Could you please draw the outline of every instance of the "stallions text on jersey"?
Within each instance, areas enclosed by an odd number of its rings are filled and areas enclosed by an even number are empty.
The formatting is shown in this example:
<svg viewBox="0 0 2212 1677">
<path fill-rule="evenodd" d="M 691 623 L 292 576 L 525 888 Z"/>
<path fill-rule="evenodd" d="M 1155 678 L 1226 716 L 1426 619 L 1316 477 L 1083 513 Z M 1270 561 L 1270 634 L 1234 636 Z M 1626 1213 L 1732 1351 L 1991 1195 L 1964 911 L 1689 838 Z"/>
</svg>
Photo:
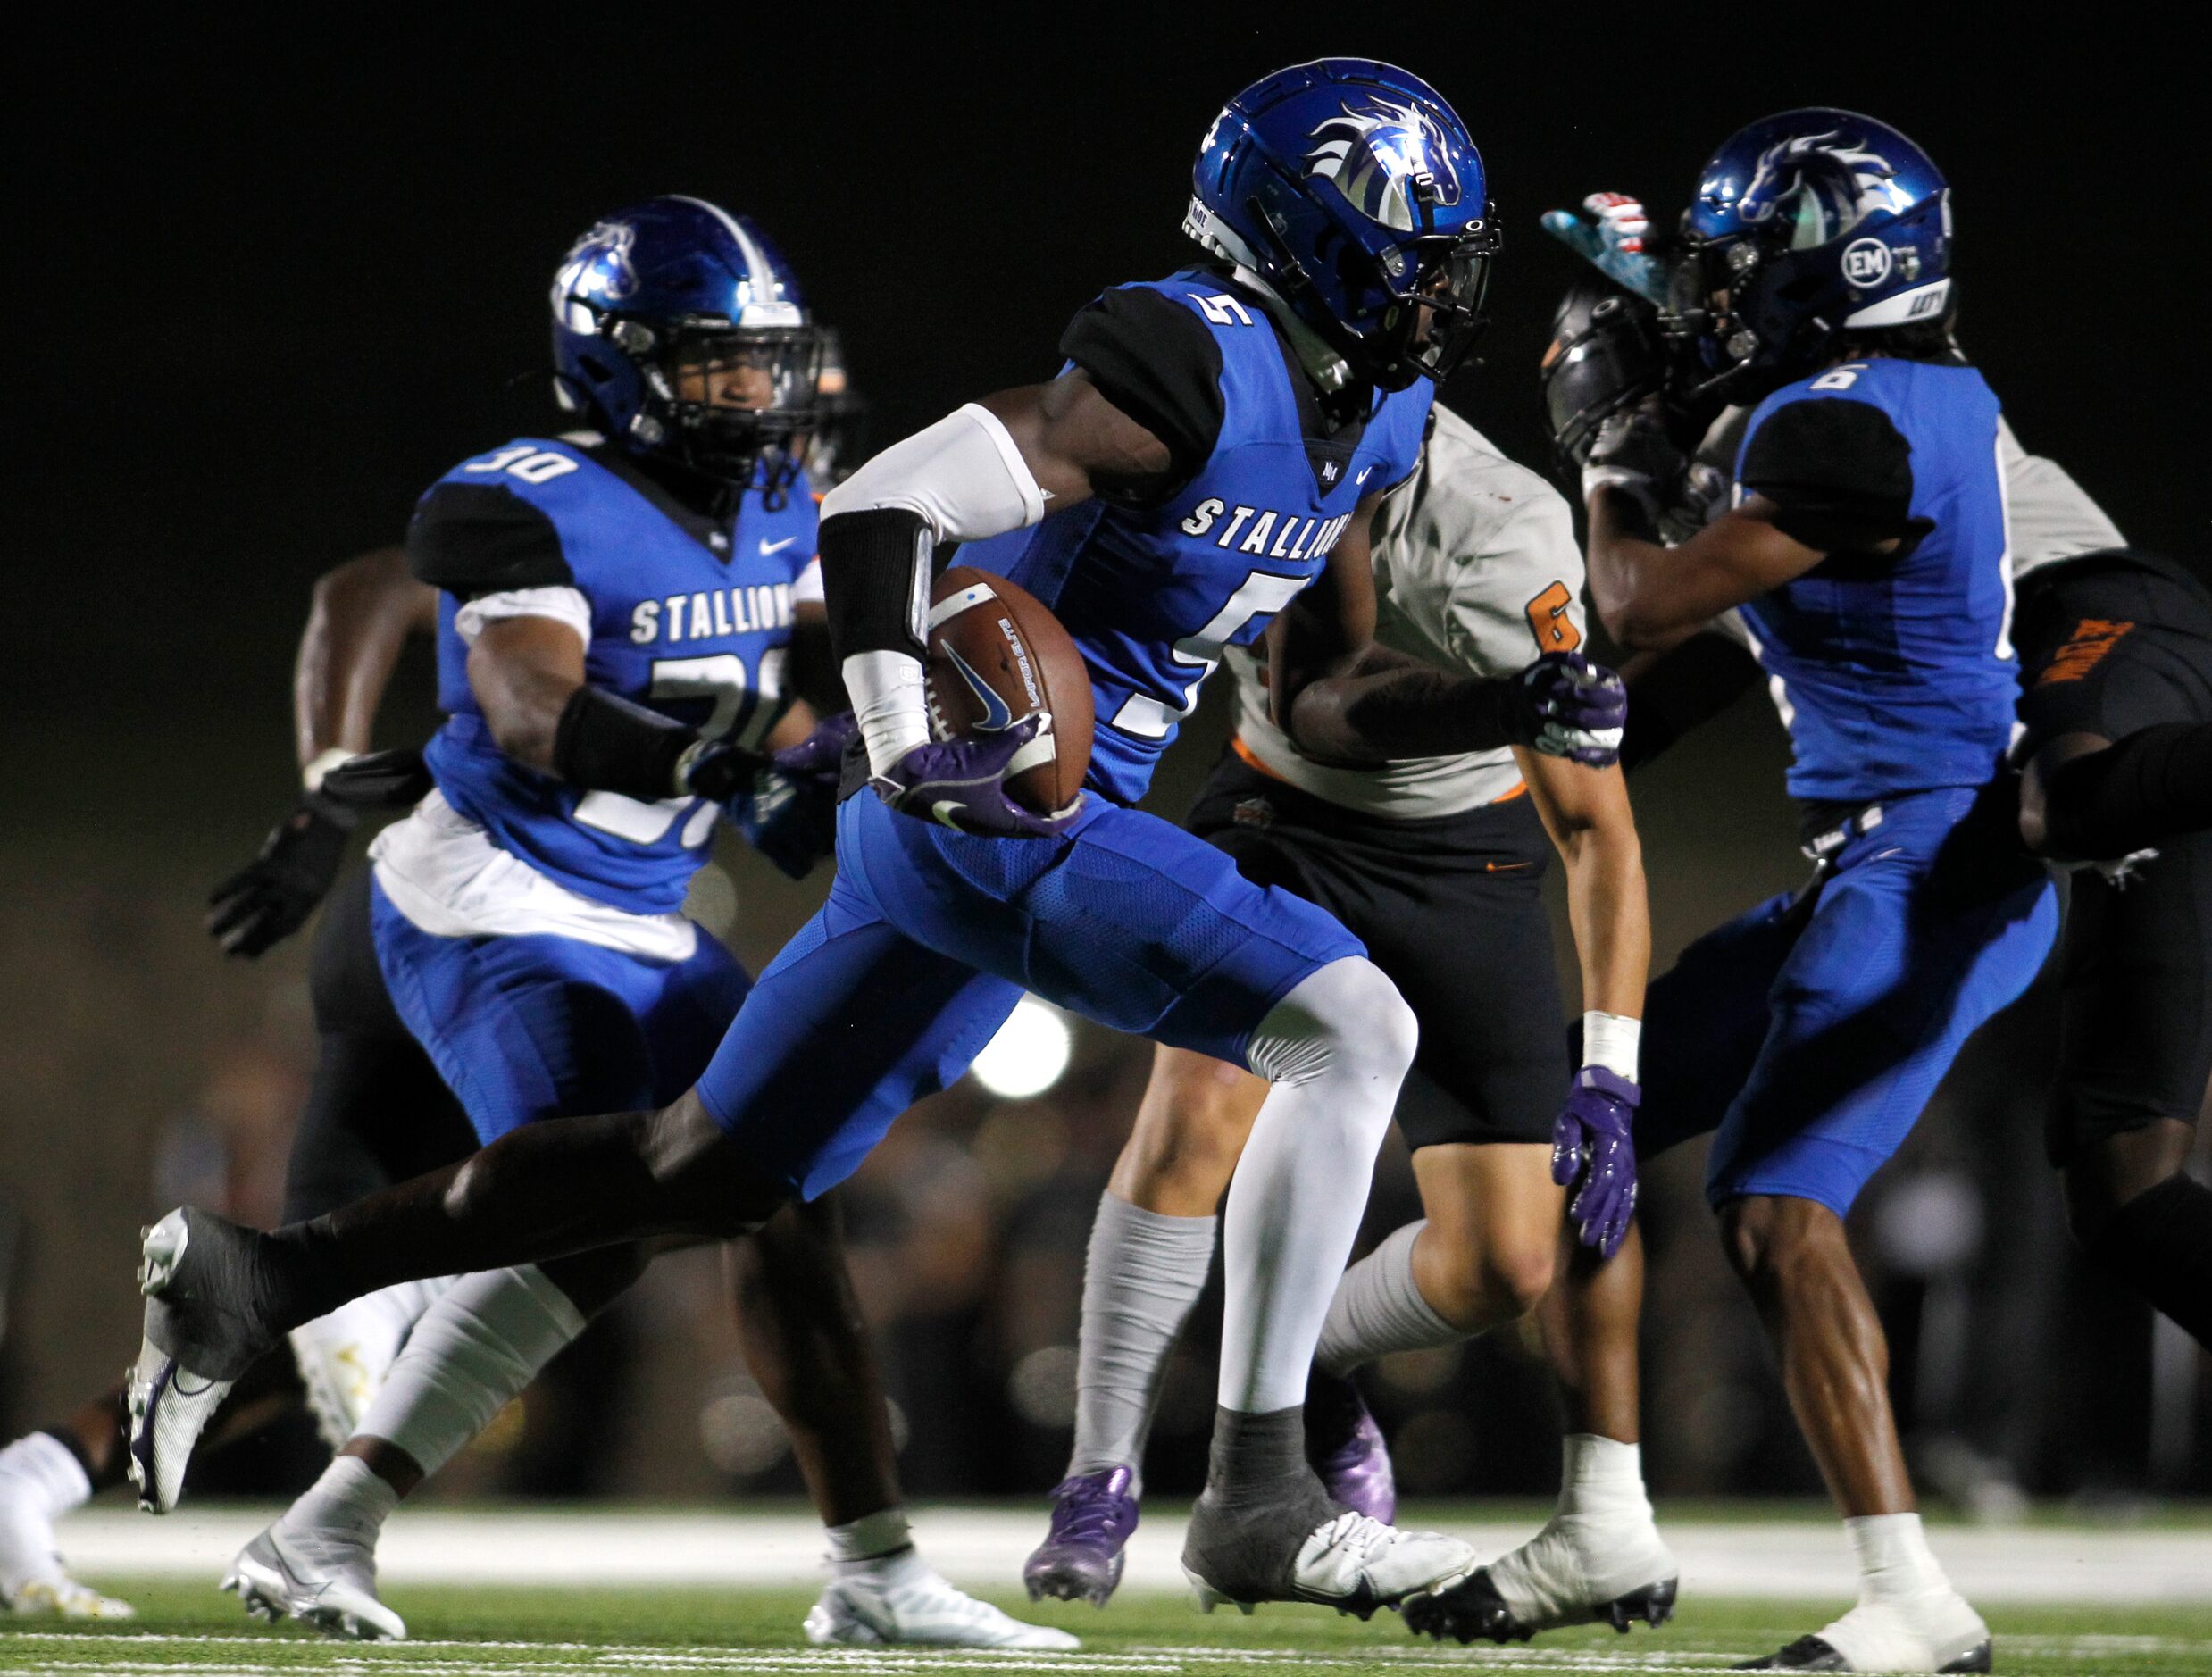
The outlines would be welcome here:
<svg viewBox="0 0 2212 1677">
<path fill-rule="evenodd" d="M 1148 508 L 1118 505 L 1103 496 L 1045 519 L 1039 525 L 964 547 L 961 562 L 1009 576 L 1051 607 L 1083 655 L 1093 683 L 1098 722 L 1089 785 L 1118 802 L 1134 803 L 1226 647 L 1253 643 L 1277 613 L 1315 580 L 1362 498 L 1398 483 L 1415 469 L 1433 387 L 1427 381 L 1383 398 L 1369 416 L 1323 438 L 1306 420 L 1304 382 L 1260 302 L 1215 269 L 1197 268 L 1106 295 L 1102 305 L 1149 292 L 1202 324 L 1218 357 L 1218 419 L 1210 450 L 1178 490 Z M 1106 392 L 1149 421 L 1149 405 L 1108 382 Z"/>
<path fill-rule="evenodd" d="M 803 480 L 772 508 L 758 489 L 746 491 L 729 518 L 712 521 L 690 513 L 624 455 L 564 441 L 523 438 L 455 467 L 423 496 L 408 538 L 416 573 L 442 589 L 438 649 L 439 704 L 449 718 L 425 754 L 446 802 L 497 844 L 568 889 L 635 914 L 674 912 L 704 856 L 719 809 L 697 797 L 647 802 L 605 790 L 581 790 L 507 756 L 494 739 L 467 680 L 468 649 L 486 620 L 521 613 L 567 620 L 586 641 L 585 682 L 698 727 L 707 735 L 756 746 L 780 712 L 796 583 L 815 556 L 816 505 Z"/>
</svg>

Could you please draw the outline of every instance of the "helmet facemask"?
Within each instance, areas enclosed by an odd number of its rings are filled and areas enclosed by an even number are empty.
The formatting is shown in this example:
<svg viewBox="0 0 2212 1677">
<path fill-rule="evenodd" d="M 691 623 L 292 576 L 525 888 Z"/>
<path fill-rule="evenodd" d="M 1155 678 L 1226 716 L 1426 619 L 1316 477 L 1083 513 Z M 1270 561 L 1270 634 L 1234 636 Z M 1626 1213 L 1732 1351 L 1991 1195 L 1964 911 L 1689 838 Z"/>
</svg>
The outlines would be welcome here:
<svg viewBox="0 0 2212 1677">
<path fill-rule="evenodd" d="M 629 429 L 629 440 L 647 450 L 666 454 L 704 476 L 776 494 L 788 490 L 803 465 L 804 437 L 816 423 L 822 349 L 819 332 L 810 326 L 741 327 L 716 315 L 683 317 L 658 327 L 617 315 L 602 322 L 603 336 L 636 367 L 647 395 Z"/>
</svg>

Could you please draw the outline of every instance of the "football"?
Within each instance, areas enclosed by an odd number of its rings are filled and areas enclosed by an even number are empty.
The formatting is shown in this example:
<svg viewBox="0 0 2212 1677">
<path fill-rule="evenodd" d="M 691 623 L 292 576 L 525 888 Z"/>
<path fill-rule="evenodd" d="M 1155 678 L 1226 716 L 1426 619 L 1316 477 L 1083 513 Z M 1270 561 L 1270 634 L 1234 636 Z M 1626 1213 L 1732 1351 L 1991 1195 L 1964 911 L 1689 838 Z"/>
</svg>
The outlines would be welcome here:
<svg viewBox="0 0 2212 1677">
<path fill-rule="evenodd" d="M 1051 715 L 1050 731 L 1019 753 L 1005 784 L 1013 799 L 1038 813 L 1063 809 L 1076 797 L 1088 768 L 1095 724 L 1089 674 L 1071 638 L 1041 602 L 1006 579 L 971 567 L 956 565 L 946 570 L 935 585 L 928 625 L 927 701 L 932 733 L 944 741 L 1002 729 L 1041 710 Z"/>
</svg>

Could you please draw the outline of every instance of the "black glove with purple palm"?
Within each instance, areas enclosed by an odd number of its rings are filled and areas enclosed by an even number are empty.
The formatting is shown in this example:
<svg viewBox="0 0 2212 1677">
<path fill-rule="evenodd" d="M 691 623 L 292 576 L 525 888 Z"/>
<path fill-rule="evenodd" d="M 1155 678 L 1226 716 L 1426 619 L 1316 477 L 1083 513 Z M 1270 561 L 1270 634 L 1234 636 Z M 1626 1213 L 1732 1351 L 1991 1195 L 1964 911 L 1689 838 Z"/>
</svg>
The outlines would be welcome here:
<svg viewBox="0 0 2212 1677">
<path fill-rule="evenodd" d="M 993 837 L 1052 837 L 1066 830 L 1075 820 L 1080 803 L 1049 815 L 1036 814 L 1013 800 L 1002 784 L 1014 759 L 1031 740 L 1049 729 L 1050 717 L 1041 713 L 1024 718 L 1000 731 L 969 739 L 915 746 L 884 773 L 875 775 L 870 782 L 881 800 L 893 810 L 921 820 L 932 820 L 970 835 Z"/>
<path fill-rule="evenodd" d="M 1628 699 L 1625 686 L 1615 672 L 1573 652 L 1544 654 L 1506 685 L 1506 730 L 1510 738 L 1543 755 L 1565 757 L 1589 767 L 1606 768 L 1616 763 L 1626 719 Z"/>
</svg>

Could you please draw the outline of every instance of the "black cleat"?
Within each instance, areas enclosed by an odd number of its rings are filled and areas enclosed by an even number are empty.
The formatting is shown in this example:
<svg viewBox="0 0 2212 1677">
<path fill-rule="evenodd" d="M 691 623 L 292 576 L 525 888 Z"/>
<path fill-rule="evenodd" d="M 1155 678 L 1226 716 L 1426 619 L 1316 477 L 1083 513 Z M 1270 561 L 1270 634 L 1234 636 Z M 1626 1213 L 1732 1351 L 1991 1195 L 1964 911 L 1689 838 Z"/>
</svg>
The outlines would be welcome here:
<svg viewBox="0 0 2212 1677">
<path fill-rule="evenodd" d="M 263 1237 L 209 1214 L 185 1209 L 172 1212 L 143 1233 L 139 1285 L 147 1300 L 141 1351 L 128 1380 L 129 1436 L 128 1471 L 146 1511 L 164 1514 L 176 1505 L 196 1439 L 238 1379 L 282 1336 L 261 1322 L 263 1290 L 255 1246 Z"/>
<path fill-rule="evenodd" d="M 1733 1669 L 1749 1671 L 1773 1670 L 1841 1673 L 1855 1670 L 1838 1649 L 1818 1634 L 1809 1634 L 1771 1655 L 1736 1665 Z M 1937 1668 L 1941 1673 L 1985 1673 L 1993 1671 L 1993 1642 L 1986 1639 L 1970 1650 Z"/>
</svg>

